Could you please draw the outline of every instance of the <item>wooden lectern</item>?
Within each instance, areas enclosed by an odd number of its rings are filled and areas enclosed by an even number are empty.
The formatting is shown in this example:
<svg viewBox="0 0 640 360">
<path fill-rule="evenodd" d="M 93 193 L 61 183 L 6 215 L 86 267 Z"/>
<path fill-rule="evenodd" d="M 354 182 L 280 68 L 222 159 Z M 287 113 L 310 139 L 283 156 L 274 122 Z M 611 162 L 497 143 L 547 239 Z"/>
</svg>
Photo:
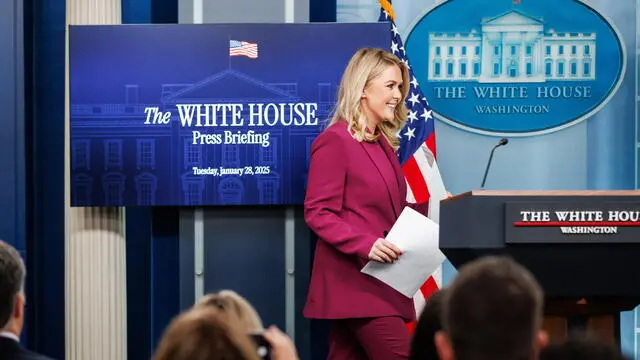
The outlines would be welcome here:
<svg viewBox="0 0 640 360">
<path fill-rule="evenodd" d="M 454 266 L 458 267 L 469 261 L 484 255 L 495 254 L 509 255 L 530 270 L 535 275 L 545 291 L 545 317 L 543 326 L 549 332 L 550 340 L 561 340 L 574 331 L 583 331 L 595 335 L 616 346 L 620 346 L 620 332 L 619 313 L 636 307 L 640 302 L 640 271 L 638 264 L 640 253 L 640 191 L 497 191 L 482 190 L 468 192 L 442 201 L 440 213 L 440 248 Z"/>
</svg>

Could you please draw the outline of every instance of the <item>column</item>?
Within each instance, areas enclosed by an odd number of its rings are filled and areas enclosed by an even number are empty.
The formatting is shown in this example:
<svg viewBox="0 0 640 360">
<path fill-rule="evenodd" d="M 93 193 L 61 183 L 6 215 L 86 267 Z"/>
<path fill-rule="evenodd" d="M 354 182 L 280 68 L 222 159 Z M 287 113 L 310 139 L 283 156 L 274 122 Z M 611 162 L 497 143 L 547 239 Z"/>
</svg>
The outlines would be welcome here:
<svg viewBox="0 0 640 360">
<path fill-rule="evenodd" d="M 544 35 L 543 33 L 539 33 L 538 38 L 538 57 L 539 73 L 544 77 L 542 78 L 546 78 L 545 69 L 545 48 Z"/>
<path fill-rule="evenodd" d="M 483 81 L 491 76 L 492 72 L 492 62 L 493 50 L 492 45 L 490 41 L 488 32 L 483 32 L 482 35 L 481 52 L 480 57 L 481 69 L 481 73 L 478 79 Z"/>
<path fill-rule="evenodd" d="M 126 359 L 127 352 L 125 246 L 124 227 L 124 208 L 70 208 L 70 203 L 69 112 L 69 67 L 67 54 L 65 98 L 67 112 L 65 116 L 65 203 L 65 264 L 66 360 L 101 360 Z M 66 18 L 69 25 L 96 24 L 121 24 L 121 2 L 117 0 L 67 0 Z"/>
<path fill-rule="evenodd" d="M 527 78 L 526 69 L 526 63 L 525 59 L 526 55 L 526 48 L 527 44 L 525 40 L 526 40 L 527 34 L 526 32 L 522 32 L 521 35 L 520 56 L 520 64 L 518 73 L 519 77 L 519 78 L 523 79 Z"/>
<path fill-rule="evenodd" d="M 533 71 L 536 77 L 540 76 L 540 75 L 544 76 L 544 68 L 543 61 L 544 63 L 543 50 L 544 52 L 543 46 L 542 35 L 538 32 L 535 39 L 535 45 L 533 48 Z"/>
<path fill-rule="evenodd" d="M 505 37 L 505 33 L 501 32 L 500 34 L 501 38 L 501 47 L 500 60 L 501 66 L 500 73 L 500 77 L 504 77 L 508 74 L 507 57 L 505 54 L 508 50 L 506 47 Z"/>
</svg>

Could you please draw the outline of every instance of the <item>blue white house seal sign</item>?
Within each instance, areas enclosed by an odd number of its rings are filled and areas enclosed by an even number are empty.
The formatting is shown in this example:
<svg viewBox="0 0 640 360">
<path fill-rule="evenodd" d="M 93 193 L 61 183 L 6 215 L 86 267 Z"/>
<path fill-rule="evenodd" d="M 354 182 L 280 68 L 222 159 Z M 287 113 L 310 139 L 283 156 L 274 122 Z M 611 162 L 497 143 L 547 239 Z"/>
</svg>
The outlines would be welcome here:
<svg viewBox="0 0 640 360">
<path fill-rule="evenodd" d="M 588 118 L 603 107 L 614 95 L 621 83 L 626 65 L 626 57 L 621 37 L 613 24 L 597 11 L 584 2 L 575 0 L 537 0 L 533 1 L 503 0 L 480 1 L 476 0 L 449 0 L 435 6 L 416 22 L 407 37 L 406 48 L 414 70 L 424 92 L 439 119 L 465 130 L 490 135 L 528 136 L 553 132 L 570 126 Z"/>
</svg>

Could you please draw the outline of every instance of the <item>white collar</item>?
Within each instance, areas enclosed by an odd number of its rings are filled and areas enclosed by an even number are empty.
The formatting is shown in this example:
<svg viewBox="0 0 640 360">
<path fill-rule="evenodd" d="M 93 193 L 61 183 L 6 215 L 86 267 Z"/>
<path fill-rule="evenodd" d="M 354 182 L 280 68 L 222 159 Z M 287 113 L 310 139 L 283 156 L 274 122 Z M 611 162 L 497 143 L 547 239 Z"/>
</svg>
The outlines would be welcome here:
<svg viewBox="0 0 640 360">
<path fill-rule="evenodd" d="M 20 340 L 18 336 L 8 331 L 0 331 L 0 337 L 3 337 L 11 339 L 17 342 L 20 342 Z"/>
</svg>

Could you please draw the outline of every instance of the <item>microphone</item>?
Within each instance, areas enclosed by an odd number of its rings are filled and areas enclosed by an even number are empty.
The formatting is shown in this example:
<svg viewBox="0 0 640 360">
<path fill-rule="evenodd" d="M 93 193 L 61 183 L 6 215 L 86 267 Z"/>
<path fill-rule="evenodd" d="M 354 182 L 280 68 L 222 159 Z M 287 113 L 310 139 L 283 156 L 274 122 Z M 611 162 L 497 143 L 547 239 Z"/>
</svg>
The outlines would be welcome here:
<svg viewBox="0 0 640 360">
<path fill-rule="evenodd" d="M 499 140 L 499 142 L 493 148 L 490 153 L 490 155 L 485 171 L 481 186 L 481 189 L 484 189 L 485 184 L 488 173 L 492 160 L 494 152 L 498 147 L 503 146 L 508 144 L 509 140 L 507 138 L 503 138 Z"/>
</svg>

